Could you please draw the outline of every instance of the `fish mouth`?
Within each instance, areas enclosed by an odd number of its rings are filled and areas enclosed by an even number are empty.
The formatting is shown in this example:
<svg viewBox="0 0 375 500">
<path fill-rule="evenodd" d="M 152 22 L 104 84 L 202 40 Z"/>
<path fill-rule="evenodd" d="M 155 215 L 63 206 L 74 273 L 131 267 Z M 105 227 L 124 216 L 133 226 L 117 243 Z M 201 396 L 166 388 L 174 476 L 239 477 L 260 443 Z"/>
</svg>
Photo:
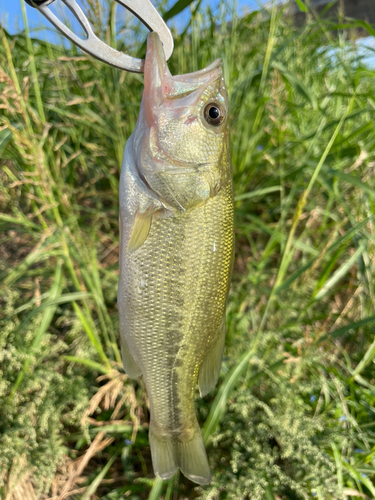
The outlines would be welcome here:
<svg viewBox="0 0 375 500">
<path fill-rule="evenodd" d="M 145 96 L 154 97 L 156 102 L 165 99 L 170 99 L 179 98 L 185 95 L 188 95 L 201 87 L 213 82 L 218 79 L 223 77 L 222 70 L 222 63 L 221 59 L 217 59 L 206 68 L 193 72 L 181 75 L 172 76 L 168 68 L 162 43 L 157 32 L 151 32 L 148 37 L 147 42 L 147 49 L 145 65 Z M 157 96 L 157 87 L 161 92 Z"/>
<path fill-rule="evenodd" d="M 177 75 L 171 78 L 181 81 L 189 82 L 193 82 L 208 83 L 206 82 L 214 80 L 222 75 L 222 61 L 219 57 L 218 59 L 214 60 L 210 65 L 203 69 L 194 72 L 181 75 Z"/>
</svg>

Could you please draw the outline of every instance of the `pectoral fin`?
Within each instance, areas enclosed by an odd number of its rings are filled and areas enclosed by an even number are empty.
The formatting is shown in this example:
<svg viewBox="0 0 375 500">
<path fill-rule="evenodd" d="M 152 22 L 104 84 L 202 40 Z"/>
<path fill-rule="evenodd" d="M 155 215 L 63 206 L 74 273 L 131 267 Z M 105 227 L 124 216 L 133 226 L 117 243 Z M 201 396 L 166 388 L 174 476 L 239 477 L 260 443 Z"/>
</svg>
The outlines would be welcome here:
<svg viewBox="0 0 375 500">
<path fill-rule="evenodd" d="M 135 219 L 131 235 L 127 247 L 127 252 L 133 252 L 139 248 L 140 248 L 147 238 L 151 227 L 152 219 L 153 212 L 151 208 L 144 213 L 136 212 Z"/>
<path fill-rule="evenodd" d="M 198 382 L 201 397 L 203 397 L 211 391 L 216 385 L 219 377 L 225 343 L 226 323 L 224 314 L 218 333 L 217 333 L 215 342 L 201 365 L 199 373 Z"/>
<path fill-rule="evenodd" d="M 126 373 L 131 379 L 139 377 L 142 375 L 142 372 L 134 360 L 134 359 L 122 334 L 120 340 L 121 346 L 121 350 L 122 358 L 124 369 Z"/>
</svg>

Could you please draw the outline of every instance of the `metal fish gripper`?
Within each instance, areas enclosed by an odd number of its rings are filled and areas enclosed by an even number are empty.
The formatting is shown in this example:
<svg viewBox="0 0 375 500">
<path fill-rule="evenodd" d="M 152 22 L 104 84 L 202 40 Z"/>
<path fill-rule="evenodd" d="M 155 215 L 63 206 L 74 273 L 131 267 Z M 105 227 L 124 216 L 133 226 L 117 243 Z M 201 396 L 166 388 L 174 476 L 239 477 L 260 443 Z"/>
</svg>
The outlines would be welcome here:
<svg viewBox="0 0 375 500">
<path fill-rule="evenodd" d="M 130 56 L 114 49 L 105 43 L 96 36 L 88 19 L 78 4 L 76 0 L 61 0 L 69 9 L 73 13 L 85 32 L 87 38 L 84 39 L 78 36 L 57 17 L 47 6 L 56 0 L 25 0 L 27 4 L 38 9 L 63 35 L 85 52 L 110 65 L 123 70 L 140 73 L 144 72 L 144 60 Z M 150 0 L 114 0 L 119 4 L 131 12 L 151 31 L 157 32 L 162 42 L 167 61 L 173 52 L 173 37 L 168 27 L 160 15 L 152 4 Z"/>
</svg>

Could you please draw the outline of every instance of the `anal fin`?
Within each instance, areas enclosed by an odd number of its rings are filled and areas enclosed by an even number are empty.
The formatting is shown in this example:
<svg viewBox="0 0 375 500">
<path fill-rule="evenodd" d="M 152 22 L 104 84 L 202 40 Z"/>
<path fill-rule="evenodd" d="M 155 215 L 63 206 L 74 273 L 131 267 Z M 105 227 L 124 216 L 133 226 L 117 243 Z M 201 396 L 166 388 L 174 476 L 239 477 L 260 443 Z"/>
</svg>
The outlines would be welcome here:
<svg viewBox="0 0 375 500">
<path fill-rule="evenodd" d="M 216 385 L 219 377 L 225 343 L 226 323 L 226 319 L 224 315 L 212 347 L 210 351 L 207 354 L 200 368 L 198 379 L 198 383 L 201 397 L 203 397 L 211 391 Z"/>
<path fill-rule="evenodd" d="M 131 235 L 127 247 L 127 252 L 133 252 L 139 248 L 146 240 L 150 230 L 152 221 L 153 210 L 150 208 L 143 213 L 136 211 L 135 219 Z"/>
<path fill-rule="evenodd" d="M 142 375 L 142 371 L 136 363 L 131 353 L 125 340 L 121 334 L 121 341 L 120 339 L 121 346 L 121 350 L 123 365 L 124 369 L 126 373 L 131 379 L 139 377 Z"/>
</svg>

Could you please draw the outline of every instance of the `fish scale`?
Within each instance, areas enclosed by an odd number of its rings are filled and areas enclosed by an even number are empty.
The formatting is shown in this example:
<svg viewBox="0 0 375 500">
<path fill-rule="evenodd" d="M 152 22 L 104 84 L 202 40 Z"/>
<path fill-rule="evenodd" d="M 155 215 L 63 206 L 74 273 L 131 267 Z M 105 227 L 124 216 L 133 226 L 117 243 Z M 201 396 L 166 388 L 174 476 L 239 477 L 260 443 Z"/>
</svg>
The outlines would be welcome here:
<svg viewBox="0 0 375 500">
<path fill-rule="evenodd" d="M 178 431 L 184 426 L 182 419 L 195 421 L 194 396 L 199 367 L 210 343 L 219 328 L 221 319 L 224 314 L 231 263 L 231 252 L 233 233 L 231 203 L 222 203 L 222 198 L 227 197 L 231 189 L 223 190 L 222 194 L 212 199 L 206 204 L 187 214 L 178 215 L 174 220 L 166 219 L 158 221 L 152 226 L 146 241 L 138 251 L 129 255 L 127 267 L 132 270 L 127 287 L 127 299 L 132 306 L 127 313 L 128 332 L 134 332 L 134 345 L 144 346 L 135 357 L 145 379 L 149 397 L 152 402 L 154 415 L 161 432 Z M 183 408 L 171 398 L 171 386 L 180 384 L 179 393 L 183 395 Z M 140 293 L 139 283 L 147 275 L 146 293 Z M 193 371 L 193 376 L 188 378 L 183 375 L 188 371 Z M 170 413 L 174 413 L 183 417 L 173 419 Z M 168 362 L 169 357 L 175 361 L 171 367 Z M 188 343 L 189 349 L 183 349 Z M 224 206 L 226 213 L 221 213 Z"/>
</svg>

